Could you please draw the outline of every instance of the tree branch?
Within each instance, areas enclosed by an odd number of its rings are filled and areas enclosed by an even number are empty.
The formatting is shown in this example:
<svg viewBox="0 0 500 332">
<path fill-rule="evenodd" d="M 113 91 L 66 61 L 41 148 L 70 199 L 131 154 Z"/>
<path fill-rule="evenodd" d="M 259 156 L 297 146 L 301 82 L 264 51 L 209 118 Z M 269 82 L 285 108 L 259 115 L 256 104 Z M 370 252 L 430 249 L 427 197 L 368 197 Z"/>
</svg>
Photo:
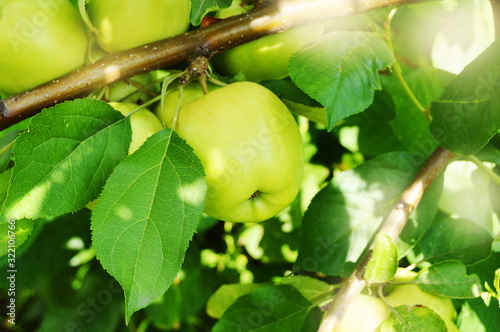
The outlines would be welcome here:
<svg viewBox="0 0 500 332">
<path fill-rule="evenodd" d="M 404 227 L 411 213 L 418 205 L 424 193 L 438 176 L 456 155 L 442 147 L 438 147 L 430 157 L 409 186 L 403 193 L 380 230 L 380 233 L 384 233 L 390 236 L 393 241 L 396 241 Z M 332 332 L 336 331 L 341 321 L 343 314 L 355 296 L 361 292 L 367 284 L 364 278 L 364 272 L 373 252 L 373 243 L 369 250 L 331 303 L 328 307 L 328 311 L 319 329 L 319 332 Z"/>
<path fill-rule="evenodd" d="M 277 33 L 299 26 L 356 14 L 383 7 L 395 6 L 424 1 L 422 0 L 341 0 L 337 1 L 325 0 L 274 0 L 265 2 L 249 13 L 226 19 L 203 28 L 197 29 L 181 35 L 126 51 L 110 54 L 95 63 L 88 65 L 55 80 L 25 92 L 0 101 L 0 129 L 4 129 L 57 103 L 83 96 L 102 87 L 142 73 L 188 61 L 191 57 L 201 54 L 210 58 L 213 54 L 262 37 L 266 35 Z"/>
</svg>

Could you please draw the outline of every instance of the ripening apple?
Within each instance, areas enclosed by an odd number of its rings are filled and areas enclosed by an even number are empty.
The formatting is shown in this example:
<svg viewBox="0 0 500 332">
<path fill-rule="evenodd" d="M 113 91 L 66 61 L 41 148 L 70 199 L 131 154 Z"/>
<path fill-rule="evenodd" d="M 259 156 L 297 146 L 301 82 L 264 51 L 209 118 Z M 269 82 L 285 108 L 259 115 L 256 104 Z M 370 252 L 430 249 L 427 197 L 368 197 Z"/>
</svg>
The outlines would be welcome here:
<svg viewBox="0 0 500 332">
<path fill-rule="evenodd" d="M 165 127 L 171 127 L 171 123 L 175 113 L 177 102 L 179 95 L 179 91 L 177 90 L 170 93 L 165 97 L 164 104 L 164 110 L 161 109 L 161 103 L 158 103 L 154 113 L 160 120 L 164 122 Z M 204 93 L 201 87 L 201 85 L 196 82 L 191 82 L 193 83 L 188 84 L 183 87 L 181 103 L 180 105 L 181 107 L 204 96 Z M 221 87 L 211 83 L 207 83 L 207 88 L 208 92 L 210 92 Z"/>
<path fill-rule="evenodd" d="M 57 78 L 80 67 L 84 64 L 87 47 L 87 35 L 83 21 L 75 8 L 69 1 L 53 0 L 1 0 L 0 5 L 0 94 L 7 96 L 19 93 Z"/>
<path fill-rule="evenodd" d="M 109 52 L 116 52 L 146 44 L 186 32 L 189 27 L 190 8 L 191 8 L 190 0 L 86 0 L 86 8 L 92 25 L 96 27 L 100 33 L 96 34 L 97 41 L 102 48 Z"/>
<path fill-rule="evenodd" d="M 218 72 L 226 76 L 233 76 L 239 73 L 243 74 L 245 79 L 249 81 L 258 82 L 266 80 L 279 79 L 288 76 L 288 61 L 291 55 L 306 43 L 316 38 L 320 37 L 323 33 L 324 23 L 320 23 L 296 28 L 280 33 L 263 37 L 261 38 L 225 51 L 214 56 L 211 63 Z M 235 1 L 232 6 L 227 9 L 222 10 L 217 17 L 224 18 L 228 15 L 234 15 L 245 11 L 244 7 L 239 6 L 240 1 Z"/>
<path fill-rule="evenodd" d="M 390 308 L 379 298 L 374 296 L 363 294 L 358 294 L 352 301 L 346 310 L 337 330 L 339 332 L 373 332 L 391 313 Z"/>
<path fill-rule="evenodd" d="M 259 222 L 271 218 L 285 208 L 295 199 L 300 186 L 304 163 L 304 155 L 301 137 L 296 121 L 281 100 L 270 91 L 258 84 L 249 82 L 238 82 L 215 90 L 183 106 L 180 110 L 177 124 L 175 130 L 192 147 L 204 166 L 208 191 L 205 204 L 205 213 L 221 220 L 233 222 Z"/>
<path fill-rule="evenodd" d="M 400 306 L 405 305 L 409 306 L 422 305 L 431 309 L 441 317 L 445 323 L 449 332 L 459 332 L 454 322 L 456 315 L 456 311 L 450 298 L 430 294 L 424 291 L 415 284 L 390 284 L 383 290 L 386 294 L 385 299 L 390 306 L 394 308 Z M 377 331 L 377 327 L 388 318 L 391 312 L 389 308 L 381 298 L 364 294 L 358 294 L 353 301 L 348 307 L 344 315 L 339 328 L 338 332 L 348 332 L 352 331 L 361 332 L 370 332 Z M 408 272 L 403 275 L 396 277 L 392 282 L 410 283 L 418 275 L 414 272 Z"/>
</svg>

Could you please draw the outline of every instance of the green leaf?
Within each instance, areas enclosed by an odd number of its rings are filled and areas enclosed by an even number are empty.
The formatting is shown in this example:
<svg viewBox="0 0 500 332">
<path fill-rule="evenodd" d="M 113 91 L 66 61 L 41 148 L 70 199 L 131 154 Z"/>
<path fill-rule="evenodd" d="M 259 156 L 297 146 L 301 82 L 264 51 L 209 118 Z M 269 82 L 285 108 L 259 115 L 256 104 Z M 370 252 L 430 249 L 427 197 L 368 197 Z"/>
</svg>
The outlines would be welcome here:
<svg viewBox="0 0 500 332">
<path fill-rule="evenodd" d="M 11 161 L 12 153 L 12 147 L 8 147 L 8 145 L 12 143 L 18 136 L 21 131 L 10 131 L 0 138 L 0 150 L 6 148 L 6 150 L 1 153 L 0 156 L 0 172 L 4 171 L 8 168 Z"/>
<path fill-rule="evenodd" d="M 443 332 L 447 332 L 448 330 L 445 323 L 441 317 L 430 308 L 423 306 L 414 306 L 410 307 L 406 306 L 400 306 L 395 308 L 397 315 L 393 313 L 377 328 L 376 332 L 401 332 L 424 331 Z"/>
<path fill-rule="evenodd" d="M 316 42 L 304 48 L 292 55 L 289 61 L 289 73 L 294 83 L 308 95 L 318 101 L 326 108 L 328 116 L 328 130 L 332 130 L 336 123 L 350 115 L 358 113 L 365 109 L 372 103 L 375 89 L 381 90 L 381 84 L 378 71 L 395 62 L 393 54 L 381 36 L 375 33 L 344 31 L 338 31 L 327 34 Z"/>
<path fill-rule="evenodd" d="M 483 302 L 483 307 L 485 303 L 489 307 L 496 305 L 494 298 L 498 300 L 500 296 L 500 252 L 493 251 L 489 257 L 475 264 L 467 266 L 467 273 L 476 273 L 482 283 L 485 287 L 485 291 L 481 295 L 481 299 Z"/>
<path fill-rule="evenodd" d="M 381 77 L 383 89 L 390 93 L 395 105 L 396 114 L 390 124 L 395 134 L 405 147 L 411 152 L 426 158 L 432 153 L 439 144 L 434 138 L 430 131 L 430 123 L 419 109 L 414 104 L 400 83 L 394 75 L 385 75 Z M 422 67 L 415 69 L 403 67 L 405 81 L 419 102 L 426 108 L 441 95 L 445 87 L 456 75 L 438 69 L 427 67 Z"/>
<path fill-rule="evenodd" d="M 70 270 L 66 270 L 61 274 L 56 276 L 44 285 L 47 288 L 53 288 L 53 292 L 61 293 L 61 288 L 64 288 L 64 297 L 59 301 L 49 300 L 48 307 L 43 315 L 41 324 L 40 331 L 57 331 L 90 332 L 96 331 L 103 332 L 114 332 L 120 329 L 123 324 L 123 292 L 117 281 L 110 276 L 97 264 L 92 264 L 91 269 L 82 276 L 73 276 Z M 80 284 L 78 289 L 74 289 L 70 284 L 70 279 L 81 279 L 74 283 Z M 47 290 L 41 290 L 48 298 Z"/>
<path fill-rule="evenodd" d="M 352 271 L 381 223 L 387 216 L 402 193 L 410 183 L 425 161 L 412 154 L 403 153 L 389 153 L 373 159 L 352 170 L 346 171 L 337 176 L 315 196 L 304 216 L 302 224 L 302 235 L 300 244 L 299 255 L 294 267 L 294 271 L 316 271 L 331 275 L 347 277 Z"/>
<path fill-rule="evenodd" d="M 95 27 L 92 23 L 86 9 L 86 0 L 74 0 L 74 2 L 78 2 L 77 6 L 81 16 L 84 22 L 89 29 L 94 33 L 98 35 L 102 34 L 100 30 Z"/>
<path fill-rule="evenodd" d="M 6 255 L 9 253 L 13 253 L 13 251 L 8 249 L 16 249 L 28 239 L 31 234 L 33 230 L 34 224 L 34 220 L 25 219 L 16 221 L 14 220 L 4 223 L 0 224 L 0 257 Z M 8 258 L 13 258 L 9 256 Z"/>
<path fill-rule="evenodd" d="M 309 277 L 296 275 L 288 278 L 281 279 L 280 284 L 282 285 L 287 284 L 292 286 L 296 288 L 308 301 L 314 304 L 319 305 L 326 301 L 331 299 L 333 295 L 334 286 L 320 280 Z"/>
<path fill-rule="evenodd" d="M 127 155 L 131 137 L 130 120 L 124 121 L 124 117 L 107 104 L 98 100 L 82 99 L 59 104 L 44 111 L 32 118 L 27 131 L 19 136 L 13 148 L 15 162 L 10 186 L 2 212 L 3 220 L 27 218 L 31 219 L 55 216 L 77 211 L 98 195 L 107 178 L 119 161 Z"/>
<path fill-rule="evenodd" d="M 495 146 L 492 142 L 494 141 L 492 141 L 489 143 L 476 154 L 474 155 L 482 161 L 485 162 L 496 163 L 494 164 L 500 165 L 500 146 Z"/>
<path fill-rule="evenodd" d="M 481 284 L 478 276 L 474 274 L 467 276 L 464 264 L 458 261 L 448 261 L 435 264 L 427 268 L 422 269 L 418 274 L 414 282 L 423 290 L 435 295 L 447 296 L 454 298 L 474 298 L 479 296 L 481 292 Z"/>
<path fill-rule="evenodd" d="M 200 248 L 197 242 L 193 241 L 190 245 L 185 257 L 182 268 L 175 281 L 165 293 L 164 295 L 158 298 L 145 309 L 148 319 L 157 327 L 163 330 L 167 330 L 175 327 L 184 322 L 189 322 L 191 317 L 196 315 L 205 308 L 207 301 L 214 292 L 221 282 L 216 270 L 203 267 L 200 263 Z"/>
<path fill-rule="evenodd" d="M 148 319 L 158 328 L 162 330 L 167 330 L 171 329 L 175 326 L 180 324 L 182 320 L 181 315 L 182 296 L 179 286 L 178 288 L 174 283 L 163 296 L 159 297 L 146 307 L 145 311 L 146 311 Z"/>
<path fill-rule="evenodd" d="M 280 98 L 288 100 L 292 102 L 315 108 L 321 107 L 321 104 L 315 100 L 311 98 L 296 86 L 289 78 L 278 80 L 271 80 L 262 82 L 261 84 L 270 90 Z"/>
<path fill-rule="evenodd" d="M 283 102 L 291 112 L 304 117 L 323 126 L 327 127 L 327 117 L 326 110 L 321 107 L 312 107 L 284 99 L 282 99 Z"/>
<path fill-rule="evenodd" d="M 231 4 L 233 0 L 191 0 L 191 6 L 190 23 L 194 26 L 198 26 L 201 22 L 202 18 L 208 13 L 212 11 L 216 11 L 224 8 L 228 8 Z"/>
<path fill-rule="evenodd" d="M 479 299 L 467 300 L 463 305 L 457 318 L 457 324 L 460 331 L 488 332 L 495 331 L 500 331 L 500 307 L 498 302 L 496 299 L 492 299 L 490 305 L 486 306 L 483 300 L 480 297 Z"/>
<path fill-rule="evenodd" d="M 433 120 L 431 124 L 431 132 L 439 143 L 454 153 L 461 155 L 474 154 L 487 144 L 492 137 L 500 128 L 500 113 L 497 108 L 500 103 L 500 48 L 500 40 L 497 40 L 462 71 L 447 87 L 439 99 L 432 104 L 431 113 Z"/>
<path fill-rule="evenodd" d="M 296 86 L 289 78 L 284 78 L 286 79 L 265 81 L 261 83 L 261 84 L 269 89 L 280 98 L 291 112 L 305 117 L 310 120 L 325 126 L 327 126 L 327 117 L 326 110 L 315 100 L 311 98 Z"/>
<path fill-rule="evenodd" d="M 467 265 L 475 263 L 480 260 L 487 258 L 491 252 L 491 246 L 494 240 L 489 233 L 476 224 L 466 219 L 456 219 L 450 218 L 431 227 L 423 237 L 421 243 L 421 249 L 425 259 L 430 262 L 434 263 L 449 260 L 458 260 Z"/>
<path fill-rule="evenodd" d="M 0 211 L 3 206 L 5 199 L 7 196 L 8 189 L 10 184 L 10 180 L 12 175 L 12 168 L 9 169 L 1 173 L 0 174 Z"/>
<path fill-rule="evenodd" d="M 390 95 L 383 91 L 375 93 L 373 103 L 366 110 L 361 113 L 355 114 L 345 119 L 343 123 L 338 126 L 339 130 L 339 137 L 341 142 L 344 143 L 344 130 L 351 131 L 354 127 L 355 133 L 357 130 L 357 149 L 352 152 L 361 152 L 364 156 L 374 157 L 385 153 L 397 151 L 404 151 L 406 150 L 394 133 L 393 129 L 389 123 L 395 116 L 393 103 Z M 350 145 L 344 144 L 347 148 Z M 347 138 L 350 139 L 349 132 Z"/>
<path fill-rule="evenodd" d="M 239 284 L 230 284 L 222 285 L 210 298 L 207 303 L 207 314 L 214 318 L 220 318 L 226 311 L 236 300 L 242 296 L 250 293 L 257 289 L 261 288 L 266 286 L 266 284 Z"/>
<path fill-rule="evenodd" d="M 47 291 L 47 287 L 46 283 L 56 278 L 56 276 L 64 271 L 68 271 L 68 262 L 79 252 L 67 244 L 74 238 L 86 248 L 90 247 L 90 213 L 87 209 L 83 209 L 73 214 L 67 214 L 50 220 L 46 219 L 38 220 L 34 223 L 34 228 L 31 236 L 16 251 L 16 267 L 17 271 L 16 282 L 16 287 L 21 290 L 26 287 L 40 291 Z M 5 288 L 5 283 L 9 280 L 0 280 L 0 288 Z M 63 296 L 62 288 L 58 287 L 57 292 L 59 296 Z M 21 252 L 29 243 L 30 247 L 21 256 Z M 3 256 L 2 263 L 7 256 Z"/>
<path fill-rule="evenodd" d="M 217 324 L 213 328 L 212 332 L 233 331 L 256 331 L 263 332 L 288 331 L 292 332 L 296 331 L 300 331 L 303 323 L 310 310 L 315 306 L 305 299 L 293 286 L 286 285 L 263 287 L 241 297 L 226 311 Z"/>
<path fill-rule="evenodd" d="M 396 246 L 387 234 L 379 233 L 375 239 L 375 246 L 370 260 L 367 265 L 364 275 L 364 279 L 369 283 L 381 283 L 389 281 L 396 273 L 398 266 L 398 255 Z"/>
<path fill-rule="evenodd" d="M 167 290 L 179 271 L 186 251 L 203 211 L 206 187 L 202 165 L 193 151 L 176 133 L 169 130 L 162 130 L 152 136 L 133 154 L 124 159 L 116 168 L 108 180 L 92 214 L 92 238 L 97 256 L 104 268 L 119 281 L 125 291 L 126 303 L 126 320 L 128 321 L 134 312 L 146 306 Z"/>
</svg>

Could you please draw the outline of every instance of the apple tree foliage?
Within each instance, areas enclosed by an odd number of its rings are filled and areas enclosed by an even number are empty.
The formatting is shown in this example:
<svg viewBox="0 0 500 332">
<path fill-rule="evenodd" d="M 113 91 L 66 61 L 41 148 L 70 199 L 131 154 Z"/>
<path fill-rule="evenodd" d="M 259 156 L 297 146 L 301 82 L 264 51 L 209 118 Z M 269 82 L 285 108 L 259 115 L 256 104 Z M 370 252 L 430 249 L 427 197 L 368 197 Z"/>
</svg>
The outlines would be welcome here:
<svg viewBox="0 0 500 332">
<path fill-rule="evenodd" d="M 455 323 L 461 331 L 500 331 L 499 281 L 500 257 L 500 40 L 487 42 L 475 16 L 489 13 L 484 2 L 470 0 L 448 7 L 439 3 L 402 7 L 393 15 L 390 35 L 385 24 L 391 9 L 381 9 L 325 24 L 325 34 L 298 49 L 289 59 L 287 79 L 260 82 L 281 98 L 298 120 L 307 159 L 301 191 L 295 201 L 276 217 L 259 224 L 228 224 L 203 214 L 206 186 L 203 167 L 190 146 L 169 128 L 152 135 L 134 154 L 127 156 L 131 135 L 130 120 L 104 102 L 88 98 L 60 103 L 0 133 L 0 232 L 2 273 L 16 269 L 16 331 L 160 331 L 173 329 L 187 331 L 316 331 L 321 323 L 324 307 L 361 260 L 374 240 L 376 245 L 364 278 L 373 286 L 391 282 L 398 267 L 412 266 L 419 273 L 413 282 L 424 291 L 453 299 L 458 315 Z M 376 232 L 431 153 L 441 145 L 458 156 L 433 183 L 411 215 L 397 242 Z M 421 330 L 444 330 L 443 320 L 427 306 L 410 311 L 401 306 L 379 327 L 395 332 L 413 325 Z M 192 0 L 190 23 L 195 30 L 204 16 L 232 4 L 230 0 Z M 449 63 L 454 56 L 447 38 L 470 56 L 458 70 Z M 174 76 L 175 69 L 166 68 L 152 91 L 160 96 L 162 79 Z M 1 278 L 1 303 L 8 303 L 9 279 Z M 15 264 L 12 268 L 7 245 L 15 233 Z M 453 28 L 464 32 L 467 40 L 454 40 Z M 98 197 L 98 202 L 92 213 L 84 206 Z M 446 55 L 446 61 L 430 50 L 440 48 Z M 245 79 L 238 76 L 217 78 L 229 82 Z"/>
</svg>

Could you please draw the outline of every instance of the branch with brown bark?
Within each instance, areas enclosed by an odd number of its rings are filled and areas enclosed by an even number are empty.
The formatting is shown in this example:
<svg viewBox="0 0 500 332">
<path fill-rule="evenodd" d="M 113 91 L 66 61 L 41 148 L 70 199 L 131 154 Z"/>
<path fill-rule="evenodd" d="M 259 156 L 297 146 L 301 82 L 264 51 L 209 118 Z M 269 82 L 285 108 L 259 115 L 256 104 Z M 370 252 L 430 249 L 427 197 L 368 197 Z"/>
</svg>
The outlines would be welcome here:
<svg viewBox="0 0 500 332">
<path fill-rule="evenodd" d="M 390 236 L 392 241 L 396 241 L 407 222 L 411 213 L 418 205 L 424 193 L 455 156 L 456 155 L 442 147 L 438 147 L 429 158 L 395 205 L 379 232 Z M 341 321 L 343 314 L 356 295 L 357 295 L 364 289 L 367 284 L 363 277 L 374 248 L 372 243 L 370 249 L 350 276 L 328 307 L 328 311 L 319 329 L 319 332 L 332 332 L 336 331 Z"/>
<path fill-rule="evenodd" d="M 122 52 L 110 54 L 95 63 L 88 65 L 55 80 L 25 92 L 0 101 L 0 129 L 4 129 L 57 103 L 83 96 L 97 89 L 148 71 L 171 66 L 184 62 L 197 55 L 204 55 L 209 58 L 216 53 L 259 38 L 303 25 L 357 14 L 379 8 L 402 5 L 423 1 L 421 0 L 345 0 L 336 1 L 326 0 L 275 0 L 264 2 L 248 13 L 226 19 L 202 28 L 197 29 L 181 35 Z"/>
</svg>

